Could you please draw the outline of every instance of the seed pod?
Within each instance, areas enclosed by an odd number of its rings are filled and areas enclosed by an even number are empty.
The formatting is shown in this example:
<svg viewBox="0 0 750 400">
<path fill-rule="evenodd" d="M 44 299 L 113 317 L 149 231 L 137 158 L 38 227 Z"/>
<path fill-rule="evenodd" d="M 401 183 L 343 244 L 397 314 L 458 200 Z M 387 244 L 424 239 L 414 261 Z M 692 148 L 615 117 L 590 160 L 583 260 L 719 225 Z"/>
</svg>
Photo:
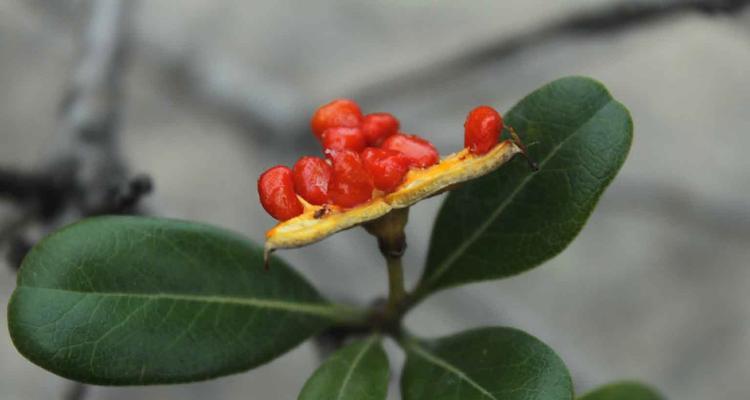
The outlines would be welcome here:
<svg viewBox="0 0 750 400">
<path fill-rule="evenodd" d="M 369 114 L 364 120 L 358 106 L 351 100 L 339 99 L 318 109 L 311 122 L 312 129 L 327 149 L 325 153 L 332 162 L 331 168 L 326 161 L 312 157 L 302 157 L 295 166 L 295 179 L 299 198 L 296 202 L 290 199 L 293 192 L 288 183 L 263 189 L 264 175 L 259 182 L 259 189 L 264 207 L 279 219 L 298 216 L 280 223 L 266 233 L 265 259 L 276 249 L 298 247 L 316 242 L 342 230 L 365 224 L 372 230 L 374 221 L 395 211 L 407 208 L 421 200 L 458 187 L 460 183 L 478 178 L 500 167 L 517 154 L 524 155 L 532 169 L 536 169 L 536 164 L 528 155 L 525 147 L 514 130 L 508 127 L 511 138 L 497 143 L 503 124 L 502 117 L 494 110 L 486 106 L 477 107 L 467 116 L 464 135 L 465 149 L 441 159 L 435 147 L 428 141 L 417 136 L 398 132 L 398 119 L 387 113 Z M 283 186 L 283 196 L 270 196 L 276 186 Z M 328 173 L 327 192 L 323 188 Z M 364 148 L 366 143 L 374 147 Z M 282 177 L 270 181 L 282 181 Z M 351 150 L 362 149 L 360 153 Z"/>
<path fill-rule="evenodd" d="M 265 252 L 266 256 L 276 249 L 298 247 L 319 241 L 337 232 L 377 219 L 394 210 L 411 206 L 421 200 L 450 189 L 463 182 L 478 178 L 500 167 L 515 155 L 523 152 L 520 142 L 505 140 L 483 155 L 475 155 L 464 149 L 442 159 L 439 164 L 423 169 L 410 169 L 403 181 L 393 192 L 350 208 L 344 208 L 334 205 L 325 205 L 321 207 L 309 207 L 302 216 L 293 220 L 280 223 L 266 233 Z M 333 188 L 329 187 L 329 197 Z"/>
</svg>

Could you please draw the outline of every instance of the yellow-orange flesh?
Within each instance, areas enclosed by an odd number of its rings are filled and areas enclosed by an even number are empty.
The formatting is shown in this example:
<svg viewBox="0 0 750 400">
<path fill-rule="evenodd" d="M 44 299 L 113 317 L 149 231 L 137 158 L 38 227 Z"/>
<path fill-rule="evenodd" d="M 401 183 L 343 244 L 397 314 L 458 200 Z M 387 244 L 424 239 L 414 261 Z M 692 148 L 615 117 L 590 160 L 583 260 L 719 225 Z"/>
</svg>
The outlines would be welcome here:
<svg viewBox="0 0 750 400">
<path fill-rule="evenodd" d="M 267 254 L 276 249 L 299 247 L 319 241 L 335 233 L 379 218 L 394 209 L 408 207 L 423 199 L 449 189 L 456 184 L 477 178 L 497 169 L 522 150 L 509 139 L 499 143 L 487 153 L 483 155 L 473 155 L 466 149 L 446 156 L 437 164 L 427 168 L 410 170 L 402 183 L 392 192 L 388 194 L 376 193 L 371 201 L 353 208 L 344 209 L 334 205 L 317 206 L 309 204 L 300 198 L 305 210 L 301 215 L 278 224 L 266 233 L 265 250 Z"/>
</svg>

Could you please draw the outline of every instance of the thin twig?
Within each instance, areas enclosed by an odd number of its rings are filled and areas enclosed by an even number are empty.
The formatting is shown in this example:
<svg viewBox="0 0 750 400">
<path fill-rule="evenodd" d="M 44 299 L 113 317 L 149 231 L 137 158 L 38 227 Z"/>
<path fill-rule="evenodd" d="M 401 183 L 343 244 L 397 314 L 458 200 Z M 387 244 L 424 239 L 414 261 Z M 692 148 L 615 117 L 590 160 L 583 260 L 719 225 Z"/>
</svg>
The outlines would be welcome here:
<svg viewBox="0 0 750 400">
<path fill-rule="evenodd" d="M 118 133 L 119 113 L 121 106 L 121 83 L 127 49 L 127 33 L 133 0 L 96 0 L 92 5 L 90 18 L 83 37 L 82 55 L 61 103 L 59 125 L 56 137 L 56 146 L 52 151 L 49 164 L 42 170 L 52 176 L 59 171 L 63 173 L 65 186 L 71 189 L 69 198 L 65 200 L 65 207 L 56 218 L 42 226 L 44 232 L 52 231 L 61 225 L 97 213 L 111 211 L 123 203 L 131 208 L 142 193 L 150 190 L 150 184 L 127 185 L 127 172 L 119 151 Z M 86 396 L 87 386 L 74 381 L 63 396 L 68 400 L 81 400 Z M 124 200 L 116 195 L 122 186 L 132 189 Z"/>
<path fill-rule="evenodd" d="M 688 13 L 698 13 L 711 16 L 719 14 L 734 15 L 744 10 L 750 0 L 683 0 L 649 1 L 621 0 L 597 7 L 574 12 L 566 17 L 553 19 L 535 28 L 504 36 L 439 61 L 415 67 L 406 72 L 351 88 L 345 95 L 366 103 L 375 103 L 407 93 L 413 93 L 443 84 L 489 64 L 506 59 L 519 52 L 568 36 L 601 35 L 614 33 Z M 205 54 L 202 49 L 173 50 L 160 47 L 148 53 L 162 57 L 156 62 L 167 76 L 179 98 L 187 95 L 224 119 L 249 131 L 261 132 L 264 143 L 300 146 L 309 143 L 283 133 L 296 132 L 307 136 L 308 116 L 304 111 L 312 110 L 322 99 L 315 99 L 280 80 L 256 70 L 249 70 L 224 54 Z M 38 5 L 59 7 L 58 2 L 45 1 Z M 45 13 L 51 17 L 63 14 L 57 11 Z M 152 43 L 141 43 L 145 47 L 159 47 Z"/>
<path fill-rule="evenodd" d="M 130 180 L 120 153 L 118 136 L 119 114 L 121 107 L 121 82 L 127 54 L 129 19 L 135 2 L 119 0 L 97 0 L 92 2 L 88 23 L 81 37 L 80 58 L 61 101 L 59 120 L 54 147 L 50 150 L 47 163 L 34 172 L 0 169 L 0 196 L 13 200 L 26 209 L 23 213 L 28 216 L 29 211 L 36 212 L 35 221 L 43 235 L 62 225 L 90 215 L 136 211 L 139 198 L 150 190 L 150 180 L 142 177 Z M 15 243 L 34 243 L 38 237 L 27 238 L 24 229 L 28 224 L 18 225 L 14 235 L 5 228 L 5 238 Z M 12 254 L 20 253 L 11 249 Z"/>
<path fill-rule="evenodd" d="M 20 201 L 36 196 L 40 186 L 43 185 L 41 177 L 37 174 L 30 173 L 23 171 L 13 170 L 5 168 L 0 168 L 0 197 Z"/>
<path fill-rule="evenodd" d="M 88 386 L 84 384 L 77 382 L 71 382 L 63 398 L 65 400 L 81 400 L 85 399 L 86 395 L 88 392 Z"/>
<path fill-rule="evenodd" d="M 705 15 L 732 14 L 740 12 L 749 4 L 750 0 L 692 0 L 646 1 L 621 0 L 595 8 L 576 12 L 564 18 L 552 20 L 535 28 L 502 37 L 462 53 L 457 53 L 446 59 L 413 69 L 406 73 L 379 81 L 373 82 L 352 91 L 351 96 L 357 100 L 374 102 L 393 97 L 403 93 L 412 93 L 434 87 L 495 62 L 506 59 L 515 54 L 567 36 L 582 36 L 611 34 L 686 13 L 697 12 Z"/>
<path fill-rule="evenodd" d="M 3 243 L 12 239 L 16 234 L 19 231 L 30 224 L 37 216 L 37 210 L 31 207 L 27 207 L 19 212 L 14 213 L 9 217 L 7 221 L 1 221 L 4 223 L 0 227 L 0 243 Z"/>
<path fill-rule="evenodd" d="M 49 168 L 54 168 L 59 165 L 75 165 L 74 185 L 80 189 L 75 197 L 74 212 L 78 218 L 103 205 L 112 189 L 126 179 L 126 170 L 119 151 L 118 128 L 121 99 L 121 76 L 127 49 L 126 31 L 133 1 L 109 0 L 98 0 L 93 3 L 89 24 L 83 37 L 81 60 L 75 70 L 69 86 L 62 100 L 59 126 Z"/>
<path fill-rule="evenodd" d="M 51 150 L 48 163 L 37 173 L 0 170 L 0 194 L 18 201 L 26 207 L 24 220 L 14 222 L 13 230 L 4 229 L 4 236 L 13 236 L 9 256 L 14 264 L 18 264 L 35 240 L 28 238 L 24 232 L 11 233 L 28 225 L 28 219 L 36 219 L 43 235 L 62 225 L 93 214 L 134 210 L 139 198 L 150 190 L 150 180 L 140 177 L 134 180 L 128 180 L 127 170 L 119 151 L 118 133 L 119 111 L 121 107 L 121 83 L 126 57 L 129 19 L 134 2 L 129 0 L 97 0 L 92 3 L 88 24 L 82 37 L 81 56 L 61 103 L 55 147 Z M 85 396 L 88 386 L 74 381 L 62 396 L 68 400 L 82 400 Z"/>
<path fill-rule="evenodd" d="M 439 61 L 413 68 L 403 73 L 350 89 L 345 95 L 366 103 L 375 103 L 407 93 L 414 93 L 438 86 L 492 63 L 507 59 L 513 55 L 567 36 L 582 36 L 611 34 L 687 13 L 700 13 L 705 15 L 728 14 L 737 14 L 750 4 L 750 0 L 692 0 L 646 1 L 621 0 L 595 8 L 576 12 L 564 18 L 551 20 L 535 28 L 505 36 Z M 295 93 L 294 89 L 273 80 L 252 75 L 252 79 L 240 73 L 227 73 L 227 65 L 231 66 L 231 60 L 209 64 L 204 61 L 207 57 L 183 57 L 170 72 L 178 72 L 181 78 L 175 87 L 187 90 L 187 94 L 200 99 L 203 104 L 244 128 L 262 127 L 264 144 L 274 138 L 283 138 L 284 145 L 306 143 L 288 135 L 274 135 L 273 133 L 299 132 L 299 136 L 308 135 L 308 115 L 300 110 L 313 110 L 318 99 L 311 99 L 303 93 Z M 224 70 L 217 70 L 217 65 L 224 66 Z M 307 104 L 302 99 L 309 99 Z"/>
</svg>

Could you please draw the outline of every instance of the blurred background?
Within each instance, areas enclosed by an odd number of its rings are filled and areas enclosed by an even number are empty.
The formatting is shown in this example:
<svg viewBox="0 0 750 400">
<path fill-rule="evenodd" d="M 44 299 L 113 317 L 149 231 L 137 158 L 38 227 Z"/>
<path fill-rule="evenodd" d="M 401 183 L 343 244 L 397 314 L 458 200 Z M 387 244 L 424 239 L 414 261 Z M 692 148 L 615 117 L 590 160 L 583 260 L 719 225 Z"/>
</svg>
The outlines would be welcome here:
<svg viewBox="0 0 750 400">
<path fill-rule="evenodd" d="M 408 316 L 407 324 L 418 334 L 436 336 L 482 325 L 512 325 L 533 334 L 554 348 L 568 365 L 579 393 L 618 378 L 639 379 L 654 385 L 674 400 L 750 399 L 750 156 L 750 8 L 747 1 L 512 0 L 496 1 L 401 1 L 171 0 L 125 1 L 0 0 L 0 252 L 0 305 L 4 310 L 14 286 L 14 268 L 27 245 L 61 224 L 102 210 L 103 187 L 115 180 L 120 186 L 118 209 L 130 207 L 147 188 L 146 173 L 155 186 L 142 208 L 155 215 L 201 221 L 239 231 L 259 242 L 273 222 L 258 205 L 255 182 L 262 170 L 279 163 L 290 165 L 302 154 L 319 151 L 307 123 L 315 107 L 336 97 L 354 97 L 366 112 L 388 111 L 400 118 L 404 130 L 426 136 L 445 154 L 463 146 L 462 122 L 470 107 L 486 102 L 506 111 L 523 96 L 547 82 L 566 75 L 587 75 L 602 81 L 632 112 L 636 135 L 629 158 L 580 235 L 566 251 L 543 266 L 521 276 L 441 292 Z M 5 317 L 0 318 L 0 399 L 292 399 L 320 361 L 309 343 L 257 370 L 204 383 L 136 388 L 79 387 L 26 361 L 11 345 Z M 333 299 L 363 303 L 386 292 L 385 270 L 373 238 L 356 228 L 309 247 L 280 253 Z M 408 285 L 414 283 L 424 262 L 432 221 L 443 198 L 434 198 L 411 209 L 406 260 Z M 394 382 L 403 358 L 391 342 Z M 60 188 L 59 182 L 76 182 L 76 190 Z M 45 199 L 74 199 L 51 206 Z M 399 399 L 396 384 L 389 398 Z"/>
</svg>

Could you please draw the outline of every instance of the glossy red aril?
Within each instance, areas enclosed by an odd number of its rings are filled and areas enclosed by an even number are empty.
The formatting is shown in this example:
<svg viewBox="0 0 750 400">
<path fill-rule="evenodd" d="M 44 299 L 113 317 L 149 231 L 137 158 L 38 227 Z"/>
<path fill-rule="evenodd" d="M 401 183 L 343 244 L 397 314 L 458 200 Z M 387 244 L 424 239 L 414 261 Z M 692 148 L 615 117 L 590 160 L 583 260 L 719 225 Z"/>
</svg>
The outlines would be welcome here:
<svg viewBox="0 0 750 400">
<path fill-rule="evenodd" d="M 325 159 L 314 157 L 306 156 L 299 159 L 293 168 L 294 189 L 304 199 L 308 202 L 314 205 L 322 205 L 328 201 L 328 188 L 332 173 L 332 168 Z"/>
<path fill-rule="evenodd" d="M 389 113 L 373 113 L 365 116 L 362 121 L 361 128 L 369 146 L 379 146 L 386 138 L 395 134 L 398 132 L 400 125 L 399 121 L 396 117 Z"/>
<path fill-rule="evenodd" d="M 330 128 L 339 127 L 358 127 L 362 120 L 362 114 L 360 108 L 354 101 L 347 99 L 337 99 L 317 109 L 313 115 L 311 121 L 311 128 L 316 137 L 320 139 L 324 131 Z"/>
<path fill-rule="evenodd" d="M 259 178 L 257 184 L 261 205 L 270 215 L 278 220 L 283 221 L 293 218 L 303 213 L 304 209 L 302 204 L 297 197 L 294 190 L 293 173 L 287 166 L 275 166 L 262 174 Z"/>
<path fill-rule="evenodd" d="M 464 147 L 468 148 L 471 153 L 480 155 L 486 153 L 496 145 L 503 127 L 503 120 L 500 114 L 491 107 L 484 105 L 475 108 L 468 114 L 464 125 L 465 129 L 465 134 Z"/>
<path fill-rule="evenodd" d="M 366 139 L 361 129 L 357 127 L 334 127 L 325 130 L 322 135 L 322 141 L 323 147 L 327 150 L 349 150 L 359 153 L 366 147 Z"/>
<path fill-rule="evenodd" d="M 408 158 L 401 153 L 393 150 L 370 147 L 364 150 L 361 154 L 362 159 L 365 167 L 373 179 L 374 186 L 378 189 L 388 193 L 392 192 L 403 180 L 409 170 L 410 162 Z"/>
<path fill-rule="evenodd" d="M 333 203 L 339 206 L 347 208 L 352 207 L 367 202 L 372 198 L 372 194 L 374 187 L 371 176 L 367 171 L 359 155 L 353 151 L 347 150 L 328 150 L 327 155 L 332 159 L 333 167 L 333 172 L 328 190 L 329 197 Z"/>
<path fill-rule="evenodd" d="M 381 146 L 381 148 L 400 152 L 406 156 L 410 161 L 411 166 L 423 168 L 436 164 L 439 160 L 439 154 L 435 147 L 428 141 L 415 135 L 410 135 L 402 133 L 398 133 L 387 138 Z"/>
</svg>

